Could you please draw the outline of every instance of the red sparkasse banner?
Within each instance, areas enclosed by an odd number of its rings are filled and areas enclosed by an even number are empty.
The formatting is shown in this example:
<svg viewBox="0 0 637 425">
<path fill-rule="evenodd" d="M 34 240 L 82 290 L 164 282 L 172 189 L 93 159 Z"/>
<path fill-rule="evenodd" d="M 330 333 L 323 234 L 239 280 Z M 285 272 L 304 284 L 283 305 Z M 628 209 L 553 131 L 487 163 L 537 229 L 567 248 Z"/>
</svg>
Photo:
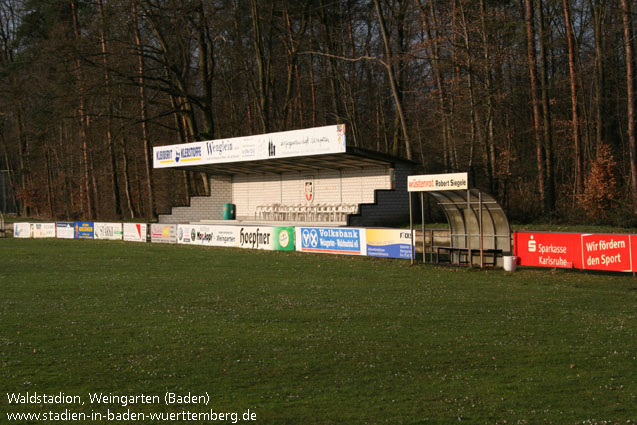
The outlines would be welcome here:
<svg viewBox="0 0 637 425">
<path fill-rule="evenodd" d="M 629 272 L 634 271 L 637 266 L 637 235 L 561 233 L 541 232 L 514 232 L 514 255 L 519 258 L 519 264 L 523 266 L 575 268 L 590 270 Z"/>
<path fill-rule="evenodd" d="M 514 250 L 521 266 L 551 267 L 570 268 L 582 268 L 581 234 L 575 233 L 522 232 L 514 232 Z"/>
<path fill-rule="evenodd" d="M 581 234 L 582 246 L 583 268 L 590 270 L 602 270 L 628 272 L 633 270 L 632 262 L 631 235 L 603 234 Z"/>
</svg>

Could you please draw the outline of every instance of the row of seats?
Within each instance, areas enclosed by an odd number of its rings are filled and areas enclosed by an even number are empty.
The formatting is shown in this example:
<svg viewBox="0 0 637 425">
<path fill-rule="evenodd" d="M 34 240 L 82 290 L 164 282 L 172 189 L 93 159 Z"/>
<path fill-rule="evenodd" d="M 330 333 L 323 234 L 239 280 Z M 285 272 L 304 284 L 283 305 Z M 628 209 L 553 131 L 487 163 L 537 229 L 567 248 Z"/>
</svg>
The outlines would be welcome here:
<svg viewBox="0 0 637 425">
<path fill-rule="evenodd" d="M 335 222 L 345 222 L 347 215 L 356 213 L 358 206 L 355 204 L 281 204 L 276 203 L 272 204 L 257 206 L 254 217 L 262 220 L 275 221 Z"/>
</svg>

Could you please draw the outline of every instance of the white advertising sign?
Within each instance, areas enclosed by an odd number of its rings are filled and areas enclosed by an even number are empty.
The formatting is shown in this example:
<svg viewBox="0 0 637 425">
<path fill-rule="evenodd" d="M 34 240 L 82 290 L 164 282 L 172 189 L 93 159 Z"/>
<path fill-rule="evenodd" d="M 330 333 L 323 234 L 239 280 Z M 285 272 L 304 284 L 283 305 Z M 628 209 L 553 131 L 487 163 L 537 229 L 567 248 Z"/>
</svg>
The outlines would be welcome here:
<svg viewBox="0 0 637 425">
<path fill-rule="evenodd" d="M 123 241 L 142 242 L 147 242 L 147 224 L 143 223 L 123 223 Z"/>
<path fill-rule="evenodd" d="M 452 173 L 448 174 L 422 175 L 408 176 L 408 192 L 431 191 L 462 190 L 468 189 L 468 173 Z"/>
<path fill-rule="evenodd" d="M 345 124 L 298 130 L 250 136 L 173 145 L 154 147 L 153 152 L 153 168 L 164 168 L 182 166 L 226 163 L 230 162 L 249 161 L 346 152 L 346 145 Z"/>
<path fill-rule="evenodd" d="M 290 226 L 278 227 L 260 227 L 253 226 L 251 227 L 238 227 L 238 240 L 237 246 L 243 248 L 265 250 L 275 250 L 294 251 L 294 228 Z"/>
<path fill-rule="evenodd" d="M 156 243 L 177 243 L 177 224 L 171 224 L 151 223 L 151 242 Z"/>
<path fill-rule="evenodd" d="M 75 222 L 56 222 L 56 237 L 62 239 L 75 239 L 75 228 L 74 230 Z"/>
<path fill-rule="evenodd" d="M 311 227 L 296 227 L 296 251 L 322 253 L 356 255 L 367 255 L 366 234 L 366 230 L 362 228 L 333 228 Z"/>
<path fill-rule="evenodd" d="M 177 242 L 181 244 L 187 244 L 205 246 L 214 246 L 237 247 L 237 241 L 238 227 L 234 226 L 196 225 L 198 224 L 179 224 L 177 227 Z"/>
<path fill-rule="evenodd" d="M 56 223 L 32 223 L 32 232 L 34 238 L 56 238 Z"/>
<path fill-rule="evenodd" d="M 122 240 L 123 233 L 122 232 L 122 223 L 106 223 L 94 222 L 94 238 L 97 239 L 118 240 Z"/>
<path fill-rule="evenodd" d="M 13 236 L 13 237 L 18 238 L 31 238 L 32 236 L 31 223 L 20 222 L 18 223 L 14 223 Z"/>
</svg>

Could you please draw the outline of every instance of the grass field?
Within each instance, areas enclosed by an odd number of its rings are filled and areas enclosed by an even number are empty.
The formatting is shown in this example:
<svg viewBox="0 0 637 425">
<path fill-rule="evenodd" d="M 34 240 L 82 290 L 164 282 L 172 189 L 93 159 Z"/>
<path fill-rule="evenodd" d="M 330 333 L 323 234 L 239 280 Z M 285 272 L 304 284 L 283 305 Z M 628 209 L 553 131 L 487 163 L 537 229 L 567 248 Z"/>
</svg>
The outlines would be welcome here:
<svg viewBox="0 0 637 425">
<path fill-rule="evenodd" d="M 637 281 L 630 275 L 523 269 L 515 273 L 422 266 L 410 267 L 407 261 L 116 242 L 0 239 L 0 294 L 1 424 L 10 423 L 6 414 L 20 412 L 128 412 L 149 414 L 153 412 L 253 412 L 258 420 L 244 423 L 273 424 L 506 424 L 637 424 Z M 79 395 L 85 404 L 9 404 L 6 393 Z M 89 392 L 122 395 L 159 395 L 162 403 L 90 404 Z M 164 393 L 209 394 L 210 404 L 164 405 Z M 226 421 L 182 421 L 178 423 L 233 423 L 230 415 Z M 173 423 L 146 419 L 135 423 Z M 105 419 L 88 423 L 112 423 Z"/>
</svg>

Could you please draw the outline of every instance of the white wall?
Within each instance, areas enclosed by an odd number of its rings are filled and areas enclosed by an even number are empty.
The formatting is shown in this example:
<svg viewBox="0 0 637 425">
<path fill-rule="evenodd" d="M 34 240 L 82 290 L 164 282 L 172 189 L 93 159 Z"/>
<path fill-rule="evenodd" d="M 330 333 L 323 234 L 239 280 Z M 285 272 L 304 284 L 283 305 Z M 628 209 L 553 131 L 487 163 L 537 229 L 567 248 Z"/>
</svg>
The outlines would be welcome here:
<svg viewBox="0 0 637 425">
<path fill-rule="evenodd" d="M 342 203 L 349 204 L 374 203 L 374 191 L 378 189 L 391 189 L 390 167 L 367 167 L 358 169 L 330 170 L 309 170 L 305 172 L 285 173 L 281 175 L 272 175 L 262 174 L 256 175 L 234 176 L 232 187 L 232 201 L 236 206 L 237 217 L 254 217 L 257 206 L 276 203 L 289 204 L 308 204 L 305 195 L 305 181 L 313 178 L 314 186 L 314 203 L 338 204 Z"/>
</svg>

